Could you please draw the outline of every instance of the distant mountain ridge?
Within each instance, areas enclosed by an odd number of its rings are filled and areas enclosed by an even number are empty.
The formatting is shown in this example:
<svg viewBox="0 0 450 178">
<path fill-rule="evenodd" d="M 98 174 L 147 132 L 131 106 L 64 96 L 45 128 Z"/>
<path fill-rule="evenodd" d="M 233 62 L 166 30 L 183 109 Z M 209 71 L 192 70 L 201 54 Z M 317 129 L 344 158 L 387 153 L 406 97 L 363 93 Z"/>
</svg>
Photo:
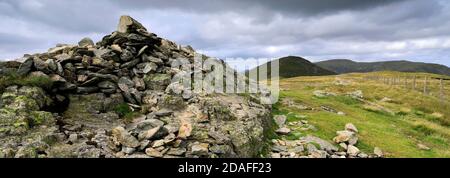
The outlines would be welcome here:
<svg viewBox="0 0 450 178">
<path fill-rule="evenodd" d="M 335 75 L 336 73 L 318 66 L 304 58 L 295 56 L 287 56 L 273 61 L 278 61 L 279 63 L 279 74 L 280 78 L 288 78 L 300 76 L 316 76 L 331 75 Z M 266 64 L 262 64 L 262 65 L 256 67 L 244 73 L 248 74 L 249 71 L 254 72 L 257 70 L 259 70 L 261 66 Z M 271 67 L 267 67 L 268 76 L 270 77 L 271 76 L 271 72 L 270 68 Z M 270 65 L 272 61 L 267 63 L 265 63 L 269 66 L 271 66 Z"/>
<path fill-rule="evenodd" d="M 315 63 L 315 64 L 323 68 L 340 74 L 345 73 L 359 72 L 363 73 L 367 72 L 384 71 L 414 72 L 423 72 L 437 74 L 446 75 L 450 76 L 450 68 L 444 65 L 429 63 L 417 62 L 413 62 L 404 60 L 398 61 L 393 61 L 371 62 L 356 62 L 351 60 L 345 59 L 334 59 L 332 60 L 323 61 Z"/>
</svg>

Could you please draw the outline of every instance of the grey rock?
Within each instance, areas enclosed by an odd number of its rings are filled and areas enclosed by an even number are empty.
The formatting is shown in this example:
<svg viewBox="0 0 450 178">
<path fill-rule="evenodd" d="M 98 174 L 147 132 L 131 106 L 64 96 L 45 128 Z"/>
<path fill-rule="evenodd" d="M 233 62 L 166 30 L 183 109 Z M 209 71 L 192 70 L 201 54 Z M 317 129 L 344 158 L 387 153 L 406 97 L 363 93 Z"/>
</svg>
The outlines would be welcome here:
<svg viewBox="0 0 450 178">
<path fill-rule="evenodd" d="M 127 132 L 123 127 L 117 127 L 112 130 L 112 135 L 115 140 L 119 143 L 127 147 L 135 148 L 139 146 L 140 144 L 138 140 Z"/>
<path fill-rule="evenodd" d="M 123 33 L 131 33 L 136 31 L 139 29 L 141 29 L 145 31 L 147 30 L 137 21 L 132 18 L 133 17 L 127 16 L 121 16 L 120 19 L 117 29 L 118 32 Z"/>
<path fill-rule="evenodd" d="M 363 99 L 364 97 L 363 92 L 361 90 L 357 90 L 353 92 L 349 92 L 348 95 L 353 98 L 358 99 Z"/>
<path fill-rule="evenodd" d="M 62 62 L 64 63 L 68 61 L 73 57 L 68 54 L 64 53 L 61 54 L 55 56 L 56 62 L 60 63 Z"/>
<path fill-rule="evenodd" d="M 100 48 L 102 49 L 96 49 L 94 52 L 96 58 L 105 59 L 103 60 L 110 61 L 114 61 L 118 62 L 120 58 L 119 57 L 113 50 L 105 48 Z"/>
<path fill-rule="evenodd" d="M 97 86 L 101 89 L 111 89 L 116 90 L 117 88 L 116 84 L 110 81 L 103 81 L 99 83 L 98 84 Z"/>
<path fill-rule="evenodd" d="M 300 146 L 296 146 L 293 148 L 288 149 L 287 151 L 289 152 L 300 153 L 304 151 L 304 148 L 301 144 Z"/>
<path fill-rule="evenodd" d="M 419 144 L 421 143 L 417 144 L 417 147 L 422 150 L 427 150 L 427 151 L 432 149 L 427 146 L 423 144 Z"/>
<path fill-rule="evenodd" d="M 75 132 L 74 134 L 70 134 L 69 137 L 68 141 L 69 140 L 71 143 L 76 143 L 78 139 L 78 136 Z"/>
<path fill-rule="evenodd" d="M 122 148 L 122 152 L 127 153 L 125 154 L 130 154 L 134 153 L 136 149 L 134 148 L 123 146 Z"/>
<path fill-rule="evenodd" d="M 347 151 L 347 155 L 348 154 L 351 156 L 357 156 L 360 152 L 360 150 L 356 147 L 352 145 L 348 145 Z"/>
<path fill-rule="evenodd" d="M 142 58 L 143 61 L 146 62 L 151 62 L 157 64 L 162 64 L 164 63 L 162 59 L 151 56 L 143 55 Z"/>
<path fill-rule="evenodd" d="M 164 140 L 156 140 L 152 143 L 152 147 L 155 148 L 159 147 L 164 146 L 165 142 L 164 144 Z"/>
<path fill-rule="evenodd" d="M 130 88 L 133 88 L 134 86 L 134 82 L 130 79 L 127 77 L 121 77 L 118 81 L 118 86 L 121 90 L 125 92 L 129 92 Z"/>
<path fill-rule="evenodd" d="M 151 141 L 147 140 L 144 140 L 140 142 L 139 150 L 144 150 L 150 145 Z"/>
<path fill-rule="evenodd" d="M 271 150 L 275 152 L 286 152 L 287 151 L 287 147 L 285 146 L 276 145 L 272 147 Z"/>
<path fill-rule="evenodd" d="M 50 79 L 53 83 L 54 84 L 65 84 L 63 83 L 67 82 L 65 78 L 64 78 L 59 75 L 56 74 L 52 74 L 48 77 L 50 77 Z"/>
<path fill-rule="evenodd" d="M 122 54 L 120 55 L 120 59 L 124 62 L 126 62 L 132 60 L 134 58 L 134 54 L 132 53 L 136 50 L 135 49 L 129 46 L 128 46 L 124 49 L 122 49 Z"/>
<path fill-rule="evenodd" d="M 138 57 L 145 53 L 148 48 L 148 45 L 146 45 L 140 49 L 137 55 L 137 57 Z"/>
<path fill-rule="evenodd" d="M 134 153 L 136 154 L 127 155 L 126 158 L 141 158 L 139 159 L 146 158 L 152 158 L 148 156 L 149 155 L 138 153 Z"/>
<path fill-rule="evenodd" d="M 64 70 L 61 64 L 61 63 L 58 62 L 56 63 L 57 67 L 57 71 L 56 69 L 57 73 L 57 74 L 62 75 L 64 74 Z"/>
<path fill-rule="evenodd" d="M 204 143 L 199 143 L 198 142 L 194 143 L 191 147 L 191 154 L 200 156 L 204 156 L 208 155 L 209 145 L 210 144 Z"/>
<path fill-rule="evenodd" d="M 337 155 L 331 155 L 330 158 L 334 158 L 336 159 L 339 158 L 343 158 L 341 156 Z M 345 157 L 344 156 L 344 158 L 345 158 Z"/>
<path fill-rule="evenodd" d="M 379 157 L 383 157 L 383 153 L 381 149 L 379 147 L 375 147 L 374 150 L 374 154 Z"/>
<path fill-rule="evenodd" d="M 141 63 L 143 64 L 137 67 L 142 70 L 142 73 L 147 74 L 151 72 L 157 72 L 155 71 L 159 68 L 158 67 L 155 63 L 151 62 L 146 62 L 148 63 Z"/>
<path fill-rule="evenodd" d="M 163 154 L 159 151 L 153 148 L 147 148 L 145 151 L 146 155 L 151 156 L 149 157 L 154 157 L 159 158 L 163 157 Z"/>
<path fill-rule="evenodd" d="M 55 71 L 57 70 L 57 66 L 56 62 L 52 59 L 48 59 L 46 62 L 50 70 Z"/>
<path fill-rule="evenodd" d="M 282 135 L 286 135 L 290 133 L 292 131 L 290 129 L 286 127 L 282 127 L 282 128 L 276 130 L 275 132 Z"/>
<path fill-rule="evenodd" d="M 168 134 L 168 135 L 164 137 L 164 141 L 166 145 L 167 144 L 174 142 L 176 138 L 176 135 L 173 133 L 172 133 Z M 164 127 L 161 129 L 165 130 L 164 136 L 165 135 L 168 133 L 167 129 L 166 131 Z"/>
<path fill-rule="evenodd" d="M 141 129 L 151 127 L 153 128 L 154 127 L 163 126 L 164 124 L 164 122 L 160 120 L 156 119 L 149 119 L 145 120 L 141 122 L 136 126 L 139 128 L 143 128 Z"/>
<path fill-rule="evenodd" d="M 279 153 L 271 153 L 270 157 L 273 158 L 281 158 L 281 154 Z"/>
<path fill-rule="evenodd" d="M 355 136 L 351 138 L 350 138 L 348 142 L 349 145 L 355 145 L 357 143 L 358 139 L 358 138 L 359 137 Z"/>
<path fill-rule="evenodd" d="M 308 154 L 312 154 L 314 152 L 318 150 L 316 146 L 312 144 L 307 144 L 307 150 Z"/>
<path fill-rule="evenodd" d="M 165 108 L 164 108 L 160 110 L 159 110 L 153 114 L 156 114 L 154 115 L 161 117 L 168 116 L 172 115 L 173 111 L 169 109 Z"/>
<path fill-rule="evenodd" d="M 50 71 L 47 63 L 43 61 L 38 57 L 34 56 L 36 57 L 33 57 L 34 66 L 36 69 L 45 73 L 49 73 L 52 71 Z"/>
<path fill-rule="evenodd" d="M 346 143 L 340 143 L 339 146 L 345 150 L 347 150 L 348 147 Z"/>
<path fill-rule="evenodd" d="M 329 151 L 338 151 L 338 148 L 329 142 L 317 137 L 309 135 L 305 136 L 307 137 L 302 137 L 301 140 L 305 141 L 307 143 L 314 143 L 319 145 L 322 150 Z"/>
<path fill-rule="evenodd" d="M 141 140 L 157 138 L 160 138 L 168 133 L 162 126 L 158 126 L 153 128 L 152 128 L 148 130 L 143 131 L 139 133 L 138 139 Z"/>
<path fill-rule="evenodd" d="M 136 88 L 136 89 L 140 91 L 145 90 L 145 83 L 143 79 L 138 77 L 134 77 L 133 79 L 134 85 Z"/>
<path fill-rule="evenodd" d="M 349 140 L 353 140 L 354 141 L 356 136 L 354 132 L 349 131 L 345 130 L 346 131 L 337 131 L 337 136 L 333 139 L 336 143 L 349 142 Z"/>
<path fill-rule="evenodd" d="M 285 115 L 275 115 L 274 118 L 275 122 L 279 127 L 280 128 L 281 128 L 285 125 L 287 118 Z"/>
<path fill-rule="evenodd" d="M 111 69 L 114 68 L 114 65 L 109 61 L 102 58 L 94 57 L 92 60 L 92 65 L 95 66 Z"/>
<path fill-rule="evenodd" d="M 357 126 L 355 126 L 351 123 L 347 123 L 345 126 L 345 130 L 357 133 L 358 131 L 359 130 L 355 127 Z"/>
<path fill-rule="evenodd" d="M 177 156 L 182 156 L 186 153 L 186 149 L 184 148 L 170 148 L 168 152 L 165 154 Z"/>
<path fill-rule="evenodd" d="M 94 46 L 94 42 L 89 38 L 88 37 L 84 38 L 78 42 L 78 45 L 81 47 Z"/>
<path fill-rule="evenodd" d="M 170 125 L 166 125 L 162 126 L 169 132 L 167 133 L 173 133 L 178 132 L 179 128 L 177 126 L 173 125 L 168 124 Z"/>
<path fill-rule="evenodd" d="M 192 98 L 193 96 L 193 92 L 191 90 L 187 89 L 185 89 L 184 91 L 183 89 L 182 98 L 186 100 L 187 100 Z"/>
<path fill-rule="evenodd" d="M 231 154 L 232 150 L 232 148 L 228 145 L 214 145 L 209 148 L 210 151 L 216 154 L 227 156 L 227 155 Z"/>
<path fill-rule="evenodd" d="M 360 158 L 368 158 L 369 156 L 367 154 L 363 153 L 359 153 L 358 156 Z"/>
<path fill-rule="evenodd" d="M 91 86 L 94 85 L 100 81 L 101 81 L 101 79 L 97 77 L 92 77 L 94 78 L 91 78 L 80 84 L 79 86 L 83 86 L 83 87 L 87 86 Z"/>
<path fill-rule="evenodd" d="M 17 72 L 17 74 L 22 76 L 28 74 L 31 70 L 34 64 L 33 58 L 29 58 L 25 60 L 20 66 Z"/>
<path fill-rule="evenodd" d="M 326 152 L 322 150 L 314 150 L 316 151 L 311 152 L 309 156 L 312 158 L 326 158 L 327 156 L 327 152 Z"/>
<path fill-rule="evenodd" d="M 138 103 L 135 99 L 130 92 L 131 91 L 123 91 L 122 94 L 126 102 L 127 101 L 129 103 L 137 105 L 135 104 L 139 104 Z"/>
<path fill-rule="evenodd" d="M 158 90 L 165 90 L 168 85 L 170 84 L 171 80 L 171 76 L 168 74 L 151 74 L 144 77 L 144 81 L 147 89 Z"/>
<path fill-rule="evenodd" d="M 112 74 L 108 74 L 92 73 L 88 73 L 88 77 L 103 79 L 110 80 L 116 82 L 120 79 L 116 76 Z"/>
<path fill-rule="evenodd" d="M 120 68 L 130 68 L 135 66 L 140 62 L 140 58 L 136 58 L 132 60 L 121 65 Z"/>
</svg>

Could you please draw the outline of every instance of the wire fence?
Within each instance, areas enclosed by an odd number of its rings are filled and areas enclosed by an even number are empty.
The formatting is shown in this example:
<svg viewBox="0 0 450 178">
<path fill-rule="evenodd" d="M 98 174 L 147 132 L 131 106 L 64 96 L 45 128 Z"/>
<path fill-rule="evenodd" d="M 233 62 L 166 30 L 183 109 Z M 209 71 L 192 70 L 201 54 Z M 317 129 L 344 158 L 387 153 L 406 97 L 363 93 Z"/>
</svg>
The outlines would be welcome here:
<svg viewBox="0 0 450 178">
<path fill-rule="evenodd" d="M 375 75 L 377 76 L 367 76 L 363 78 L 366 80 L 372 80 L 378 82 L 376 83 L 387 85 L 391 87 L 397 88 L 401 88 L 409 90 L 414 90 L 423 93 L 424 95 L 428 95 L 438 97 L 444 101 L 448 101 L 447 90 L 450 89 L 448 85 L 450 84 L 450 78 L 442 78 L 426 76 L 399 76 L 395 77 L 391 76 Z"/>
</svg>

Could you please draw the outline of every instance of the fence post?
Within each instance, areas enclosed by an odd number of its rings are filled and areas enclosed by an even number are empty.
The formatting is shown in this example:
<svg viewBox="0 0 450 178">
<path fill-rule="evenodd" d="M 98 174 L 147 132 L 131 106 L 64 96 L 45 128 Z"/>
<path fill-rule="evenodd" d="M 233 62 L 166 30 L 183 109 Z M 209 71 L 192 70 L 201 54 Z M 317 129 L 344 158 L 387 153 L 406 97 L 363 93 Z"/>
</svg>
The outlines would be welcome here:
<svg viewBox="0 0 450 178">
<path fill-rule="evenodd" d="M 424 90 L 423 92 L 426 96 L 427 92 L 427 89 L 428 77 L 425 77 L 424 86 Z"/>
<path fill-rule="evenodd" d="M 440 97 L 443 101 L 444 99 L 444 89 L 443 80 L 441 77 L 440 82 Z"/>
<path fill-rule="evenodd" d="M 405 84 L 404 82 L 405 85 L 405 89 L 408 89 L 408 77 L 405 77 Z"/>
</svg>

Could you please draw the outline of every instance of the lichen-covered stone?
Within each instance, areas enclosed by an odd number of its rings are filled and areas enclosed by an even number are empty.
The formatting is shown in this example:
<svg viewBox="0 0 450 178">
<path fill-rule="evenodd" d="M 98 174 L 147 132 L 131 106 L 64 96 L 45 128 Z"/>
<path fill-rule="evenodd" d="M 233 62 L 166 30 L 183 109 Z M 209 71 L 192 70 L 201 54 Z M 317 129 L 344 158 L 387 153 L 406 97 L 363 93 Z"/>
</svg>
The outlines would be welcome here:
<svg viewBox="0 0 450 178">
<path fill-rule="evenodd" d="M 170 84 L 171 80 L 171 75 L 167 74 L 149 74 L 144 77 L 144 81 L 146 85 L 146 88 L 153 90 L 165 90 L 168 85 Z"/>
</svg>

